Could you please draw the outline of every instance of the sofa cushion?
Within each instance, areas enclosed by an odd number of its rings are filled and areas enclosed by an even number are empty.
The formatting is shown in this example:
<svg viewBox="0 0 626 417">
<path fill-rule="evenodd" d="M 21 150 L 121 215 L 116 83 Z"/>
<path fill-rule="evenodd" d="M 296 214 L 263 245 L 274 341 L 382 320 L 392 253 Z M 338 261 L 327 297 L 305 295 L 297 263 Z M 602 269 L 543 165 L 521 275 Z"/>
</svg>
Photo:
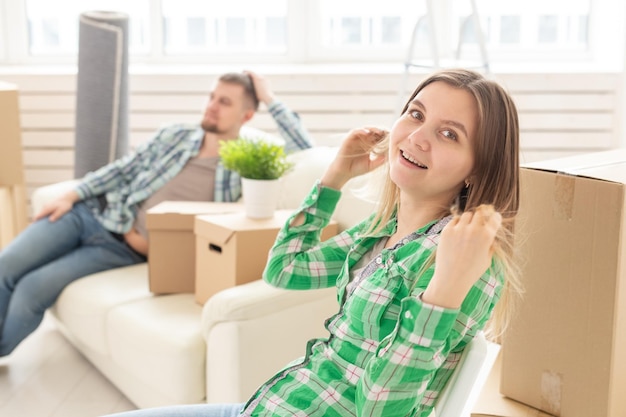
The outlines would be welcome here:
<svg viewBox="0 0 626 417">
<path fill-rule="evenodd" d="M 106 332 L 107 316 L 114 307 L 138 300 L 154 297 L 148 290 L 147 282 L 148 272 L 147 263 L 140 264 L 97 273 L 75 281 L 64 289 L 51 311 L 64 325 L 66 329 L 87 346 L 102 355 L 109 355 L 109 348 Z"/>
<path fill-rule="evenodd" d="M 201 325 L 202 307 L 194 302 L 194 294 L 173 294 L 156 296 L 129 303 L 121 303 L 110 312 L 106 327 L 109 339 L 110 351 L 113 361 L 158 394 L 158 401 L 163 404 L 197 403 L 205 399 L 205 364 L 206 346 L 201 334 Z"/>
<path fill-rule="evenodd" d="M 289 155 L 289 160 L 295 163 L 295 167 L 281 178 L 283 191 L 278 204 L 278 208 L 285 209 L 294 209 L 298 208 L 317 180 L 321 178 L 328 166 L 334 159 L 339 148 L 334 146 L 318 146 L 294 153 Z M 340 231 L 347 229 L 373 213 L 376 207 L 375 202 L 378 198 L 378 192 L 381 187 L 379 170 L 369 174 L 351 179 L 342 189 L 342 196 L 333 215 L 333 219 L 337 221 Z"/>
<path fill-rule="evenodd" d="M 299 207 L 301 203 L 308 193 L 313 185 L 323 174 L 336 155 L 338 147 L 318 146 L 293 153 L 288 156 L 289 161 L 295 163 L 294 167 L 281 178 L 281 189 L 289 191 L 281 193 L 280 199 L 278 203 L 278 208 L 285 209 L 294 209 Z"/>
</svg>

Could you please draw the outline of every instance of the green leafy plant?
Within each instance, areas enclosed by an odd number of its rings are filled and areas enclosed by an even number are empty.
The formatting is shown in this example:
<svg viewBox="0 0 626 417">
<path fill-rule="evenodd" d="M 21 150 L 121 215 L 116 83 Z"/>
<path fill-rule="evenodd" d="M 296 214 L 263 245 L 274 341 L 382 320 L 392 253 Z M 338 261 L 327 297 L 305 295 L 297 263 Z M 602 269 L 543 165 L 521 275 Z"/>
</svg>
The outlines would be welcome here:
<svg viewBox="0 0 626 417">
<path fill-rule="evenodd" d="M 282 145 L 262 140 L 255 140 L 240 138 L 235 140 L 221 141 L 219 152 L 222 162 L 225 168 L 239 173 L 243 178 L 268 180 L 266 179 L 278 179 L 294 165 L 288 161 Z"/>
</svg>

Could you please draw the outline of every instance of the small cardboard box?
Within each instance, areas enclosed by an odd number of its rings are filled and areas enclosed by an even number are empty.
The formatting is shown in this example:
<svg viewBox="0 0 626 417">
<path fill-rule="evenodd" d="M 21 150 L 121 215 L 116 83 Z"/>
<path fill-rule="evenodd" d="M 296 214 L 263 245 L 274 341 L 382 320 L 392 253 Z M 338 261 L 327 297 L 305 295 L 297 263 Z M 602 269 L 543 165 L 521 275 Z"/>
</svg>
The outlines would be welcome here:
<svg viewBox="0 0 626 417">
<path fill-rule="evenodd" d="M 260 279 L 266 264 L 269 252 L 276 238 L 279 231 L 293 211 L 289 210 L 277 210 L 274 217 L 266 219 L 253 219 L 246 217 L 243 212 L 220 215 L 200 215 L 196 217 L 195 223 L 196 245 L 196 281 L 195 290 L 196 300 L 199 304 L 203 304 L 213 295 L 226 288 Z M 337 223 L 333 221 L 322 231 L 322 240 L 326 239 L 337 234 Z"/>
<path fill-rule="evenodd" d="M 181 293 L 195 293 L 195 247 L 194 224 L 195 216 L 199 214 L 214 213 L 230 213 L 243 210 L 243 205 L 239 203 L 227 203 L 180 201 L 165 201 L 153 207 L 147 211 L 146 222 L 149 238 L 148 266 L 149 270 L 149 290 L 156 294 Z"/>
<path fill-rule="evenodd" d="M 616 150 L 536 163 L 523 168 L 521 174 L 521 205 L 517 225 L 522 264 L 522 277 L 525 293 L 503 342 L 502 352 L 501 391 L 504 395 L 553 415 L 567 417 L 626 417 L 626 396 L 623 391 L 626 384 L 626 232 L 625 218 L 626 149 Z"/>
</svg>

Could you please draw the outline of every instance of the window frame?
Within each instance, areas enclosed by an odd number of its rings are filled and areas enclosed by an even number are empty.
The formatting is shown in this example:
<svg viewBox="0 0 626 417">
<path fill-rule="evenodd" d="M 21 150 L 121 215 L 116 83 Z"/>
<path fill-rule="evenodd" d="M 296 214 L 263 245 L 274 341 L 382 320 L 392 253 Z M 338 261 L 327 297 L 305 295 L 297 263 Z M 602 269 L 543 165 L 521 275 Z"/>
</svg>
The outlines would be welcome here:
<svg viewBox="0 0 626 417">
<path fill-rule="evenodd" d="M 8 34 L 6 30 L 5 25 L 4 19 L 0 19 L 0 63 L 7 61 L 7 54 L 6 47 L 8 38 Z M 7 12 L 5 9 L 5 5 L 3 0 L 0 0 L 0 16 L 6 16 Z"/>
<path fill-rule="evenodd" d="M 27 49 L 27 25 L 22 25 L 18 22 L 26 22 L 26 15 L 23 0 L 0 0 L 0 10 L 4 11 L 3 15 L 4 19 L 0 18 L 0 27 L 4 28 L 2 33 L 5 37 L 6 42 L 1 42 L 5 45 L 4 56 L 4 62 L 11 64 L 22 63 L 29 63 L 30 60 L 26 53 Z"/>
<path fill-rule="evenodd" d="M 163 43 L 163 25 L 161 15 L 162 5 L 161 0 L 148 0 L 150 9 L 149 52 L 145 55 L 130 55 L 130 64 L 216 64 L 220 65 L 241 64 L 251 65 L 262 64 L 278 64 L 357 63 L 402 64 L 406 59 L 408 46 L 368 48 L 364 51 L 323 47 L 322 42 L 320 19 L 320 0 L 288 0 L 287 9 L 287 51 L 285 55 L 253 54 L 255 55 L 221 53 L 198 55 L 166 55 Z M 544 63 L 550 65 L 557 64 L 566 66 L 579 65 L 616 69 L 624 66 L 626 7 L 620 0 L 593 0 L 588 25 L 588 51 L 562 51 L 515 51 L 497 50 L 498 60 L 490 59 L 490 64 L 510 66 Z M 0 55 L 0 65 L 7 64 L 33 65 L 42 64 L 63 64 L 76 65 L 77 56 L 33 56 L 28 53 L 28 39 L 25 0 L 0 0 Z M 477 47 L 467 44 L 463 48 L 463 59 L 476 60 L 479 56 Z M 436 1 L 436 13 L 446 13 L 446 2 Z M 449 45 L 446 33 L 437 33 L 439 45 Z M 489 58 L 494 55 L 493 50 L 488 51 Z"/>
</svg>

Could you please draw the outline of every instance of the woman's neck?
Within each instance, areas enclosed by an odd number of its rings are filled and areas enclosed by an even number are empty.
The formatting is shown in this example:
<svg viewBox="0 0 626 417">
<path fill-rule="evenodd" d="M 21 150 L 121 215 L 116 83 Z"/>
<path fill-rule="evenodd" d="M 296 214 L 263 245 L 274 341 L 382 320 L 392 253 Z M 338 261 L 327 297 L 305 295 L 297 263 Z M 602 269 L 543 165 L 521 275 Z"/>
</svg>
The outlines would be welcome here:
<svg viewBox="0 0 626 417">
<path fill-rule="evenodd" d="M 397 227 L 395 232 L 390 238 L 387 247 L 392 246 L 406 236 L 418 230 L 428 224 L 443 217 L 447 214 L 447 210 L 443 209 L 440 204 L 430 204 L 427 202 L 402 201 L 399 205 L 397 213 Z"/>
</svg>

